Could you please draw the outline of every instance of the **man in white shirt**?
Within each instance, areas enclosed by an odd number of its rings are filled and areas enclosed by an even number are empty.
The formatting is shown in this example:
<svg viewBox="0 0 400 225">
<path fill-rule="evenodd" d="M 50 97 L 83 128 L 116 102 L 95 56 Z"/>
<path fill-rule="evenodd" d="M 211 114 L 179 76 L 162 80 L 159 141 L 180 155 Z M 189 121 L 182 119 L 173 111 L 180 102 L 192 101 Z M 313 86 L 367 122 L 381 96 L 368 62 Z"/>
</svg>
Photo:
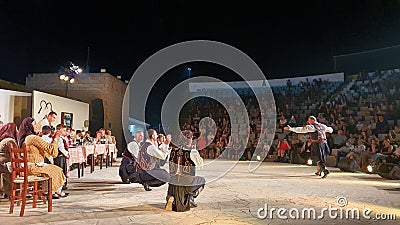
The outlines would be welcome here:
<svg viewBox="0 0 400 225">
<path fill-rule="evenodd" d="M 123 183 L 129 184 L 130 183 L 134 183 L 138 182 L 138 179 L 136 175 L 136 166 L 139 152 L 144 136 L 142 131 L 137 131 L 134 136 L 134 140 L 128 144 L 127 149 L 124 151 L 123 156 L 119 170 L 119 174 Z"/>
<path fill-rule="evenodd" d="M 288 125 L 283 129 L 297 133 L 309 133 L 312 144 L 311 145 L 311 155 L 317 163 L 318 170 L 315 175 L 321 176 L 321 171 L 325 174 L 321 177 L 324 178 L 329 174 L 329 172 L 325 165 L 326 160 L 326 156 L 330 154 L 330 150 L 327 143 L 326 132 L 330 133 L 334 132 L 333 131 L 332 127 L 329 127 L 322 123 L 318 123 L 316 118 L 314 116 L 310 116 L 307 121 L 308 125 L 301 127 L 291 127 Z"/>
<path fill-rule="evenodd" d="M 138 161 L 137 161 L 139 168 L 138 176 L 140 181 L 144 187 L 145 191 L 151 191 L 150 187 L 158 187 L 164 184 L 169 181 L 169 173 L 165 170 L 159 167 L 159 160 L 165 161 L 170 154 L 170 150 L 159 149 L 157 145 L 157 132 L 152 129 L 148 129 L 148 138 L 145 143 L 141 147 L 138 156 Z"/>
<path fill-rule="evenodd" d="M 39 122 L 40 132 L 42 132 L 42 127 L 46 125 L 51 127 L 53 131 L 55 129 L 53 123 L 55 123 L 57 117 L 57 113 L 53 111 L 51 112 L 41 120 Z"/>
<path fill-rule="evenodd" d="M 130 157 L 136 159 L 138 158 L 138 156 L 141 144 L 142 140 L 143 142 L 144 135 L 142 131 L 138 131 L 135 133 L 134 140 L 128 144 L 127 148 L 128 152 L 134 157 Z M 124 154 L 125 156 L 125 153 Z"/>
</svg>

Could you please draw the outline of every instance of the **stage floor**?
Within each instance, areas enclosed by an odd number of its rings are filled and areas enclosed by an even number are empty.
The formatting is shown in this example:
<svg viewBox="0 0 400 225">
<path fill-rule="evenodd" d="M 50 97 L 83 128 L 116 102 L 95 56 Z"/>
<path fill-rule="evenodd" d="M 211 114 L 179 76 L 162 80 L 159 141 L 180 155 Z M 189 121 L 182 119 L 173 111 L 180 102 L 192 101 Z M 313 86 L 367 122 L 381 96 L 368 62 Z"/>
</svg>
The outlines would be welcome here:
<svg viewBox="0 0 400 225">
<path fill-rule="evenodd" d="M 28 205 L 23 218 L 19 218 L 19 207 L 15 208 L 13 215 L 8 214 L 9 202 L 3 199 L 0 203 L 0 224 L 72 224 L 76 225 L 85 224 L 103 224 L 107 225 L 118 224 L 250 224 L 319 224 L 323 223 L 336 224 L 397 224 L 400 219 L 400 182 L 362 173 L 350 173 L 342 172 L 335 168 L 330 168 L 331 172 L 325 180 L 314 175 L 315 167 L 283 163 L 265 162 L 253 173 L 248 172 L 248 162 L 240 162 L 227 174 L 221 178 L 206 185 L 205 189 L 196 200 L 198 207 L 184 213 L 168 212 L 164 210 L 167 185 L 146 192 L 140 184 L 122 184 L 118 175 L 119 161 L 113 167 L 105 168 L 101 170 L 97 167 L 94 173 L 90 174 L 88 167 L 83 178 L 77 178 L 77 170 L 72 171 L 68 184 L 70 196 L 63 199 L 57 199 L 53 201 L 53 213 L 48 213 L 45 205 L 39 204 L 38 209 L 33 209 Z M 348 219 L 341 217 L 331 218 L 326 210 L 323 219 L 307 219 L 294 219 L 290 216 L 296 216 L 296 209 L 302 217 L 302 210 L 313 208 L 316 212 L 316 217 L 321 216 L 321 209 L 330 207 L 341 209 L 357 208 L 362 213 L 367 207 L 370 211 L 369 216 L 396 214 L 397 220 L 366 220 L 361 213 L 361 219 L 352 219 L 350 213 Z M 272 220 L 268 214 L 266 219 L 258 218 L 264 216 L 265 210 L 259 210 L 267 205 L 269 213 L 271 208 L 276 208 Z M 287 210 L 279 215 L 289 217 L 289 219 L 278 218 L 278 207 Z M 337 198 L 344 204 L 346 198 L 348 204 L 342 208 L 337 205 Z"/>
</svg>

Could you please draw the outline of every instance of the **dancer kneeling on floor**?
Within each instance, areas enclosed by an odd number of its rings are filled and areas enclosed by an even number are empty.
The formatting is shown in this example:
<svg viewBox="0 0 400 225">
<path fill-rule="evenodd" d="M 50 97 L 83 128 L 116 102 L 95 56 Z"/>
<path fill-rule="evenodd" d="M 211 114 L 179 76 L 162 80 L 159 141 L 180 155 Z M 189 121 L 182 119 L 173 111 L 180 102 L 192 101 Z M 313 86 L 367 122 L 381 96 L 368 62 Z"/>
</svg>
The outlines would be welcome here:
<svg viewBox="0 0 400 225">
<path fill-rule="evenodd" d="M 203 160 L 197 150 L 192 147 L 192 139 L 193 135 L 191 131 L 186 130 L 181 133 L 177 144 L 179 148 L 172 150 L 169 161 L 170 179 L 167 196 L 167 203 L 165 207 L 167 211 L 173 211 L 181 212 L 190 210 L 190 207 L 198 207 L 194 200 L 204 188 L 205 184 L 205 178 L 195 175 L 196 171 L 196 167 L 201 168 L 203 165 Z"/>
<path fill-rule="evenodd" d="M 157 146 L 157 132 L 152 129 L 148 129 L 148 138 L 144 144 L 141 147 L 139 152 L 137 165 L 138 167 L 138 174 L 139 180 L 143 186 L 146 191 L 151 191 L 151 187 L 157 187 L 161 186 L 167 182 L 169 182 L 169 173 L 165 170 L 160 168 L 167 160 L 171 150 L 159 149 Z"/>
</svg>

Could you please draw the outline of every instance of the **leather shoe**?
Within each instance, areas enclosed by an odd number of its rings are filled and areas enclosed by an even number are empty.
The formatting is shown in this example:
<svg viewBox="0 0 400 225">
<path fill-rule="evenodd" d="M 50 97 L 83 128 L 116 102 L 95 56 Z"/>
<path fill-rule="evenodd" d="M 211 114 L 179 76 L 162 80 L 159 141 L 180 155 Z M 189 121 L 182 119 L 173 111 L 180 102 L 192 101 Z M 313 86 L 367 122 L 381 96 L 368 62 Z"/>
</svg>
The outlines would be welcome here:
<svg viewBox="0 0 400 225">
<path fill-rule="evenodd" d="M 320 178 L 326 178 L 327 176 L 330 172 L 327 170 L 323 171 L 324 175 Z"/>
<path fill-rule="evenodd" d="M 142 184 L 145 190 L 147 191 L 151 191 L 152 190 L 147 183 L 144 183 Z"/>
<path fill-rule="evenodd" d="M 60 196 L 56 194 L 52 194 L 52 199 L 60 199 Z"/>
<path fill-rule="evenodd" d="M 200 191 L 196 190 L 193 195 L 193 198 L 197 198 L 199 194 L 199 192 Z"/>
<path fill-rule="evenodd" d="M 196 202 L 195 203 L 194 198 L 192 195 L 190 198 L 190 207 L 193 207 L 194 208 L 198 206 Z"/>
</svg>

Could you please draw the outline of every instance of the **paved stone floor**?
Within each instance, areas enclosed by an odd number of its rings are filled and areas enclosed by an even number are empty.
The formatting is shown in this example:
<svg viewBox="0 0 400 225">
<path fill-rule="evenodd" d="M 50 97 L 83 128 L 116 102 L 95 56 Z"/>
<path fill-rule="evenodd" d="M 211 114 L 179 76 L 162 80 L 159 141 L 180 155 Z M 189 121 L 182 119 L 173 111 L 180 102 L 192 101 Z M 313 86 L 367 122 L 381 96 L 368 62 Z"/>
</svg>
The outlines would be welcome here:
<svg viewBox="0 0 400 225">
<path fill-rule="evenodd" d="M 371 175 L 360 173 L 344 173 L 335 168 L 331 168 L 331 173 L 325 180 L 313 175 L 315 168 L 303 165 L 285 164 L 281 163 L 265 162 L 253 173 L 248 173 L 248 162 L 239 162 L 231 171 L 221 178 L 207 184 L 205 190 L 196 200 L 199 206 L 188 212 L 180 213 L 164 211 L 165 197 L 167 185 L 146 192 L 140 184 L 121 184 L 118 174 L 118 162 L 111 167 L 100 170 L 97 166 L 95 172 L 90 174 L 87 168 L 84 177 L 77 179 L 77 170 L 72 171 L 69 180 L 68 198 L 53 200 L 53 213 L 48 213 L 44 204 L 35 209 L 28 206 L 24 217 L 20 218 L 18 206 L 12 215 L 8 214 L 9 203 L 3 199 L 0 203 L 0 225 L 19 224 L 103 224 L 107 225 L 118 224 L 287 224 L 399 224 L 400 217 L 400 181 L 387 180 L 375 175 Z M 265 208 L 266 203 L 269 211 L 273 208 L 283 208 L 287 210 L 282 216 L 295 215 L 295 208 L 302 216 L 302 210 L 306 208 L 315 208 L 317 217 L 323 208 L 334 207 L 344 210 L 358 208 L 361 212 L 367 208 L 371 209 L 370 217 L 374 217 L 378 213 L 387 215 L 393 213 L 397 215 L 396 220 L 366 220 L 360 214 L 361 220 L 351 219 L 352 214 L 348 213 L 350 219 L 341 218 L 331 219 L 328 212 L 324 212 L 325 218 L 321 219 L 280 219 L 276 209 L 271 220 L 270 214 L 264 219 L 258 218 L 259 213 L 261 217 L 265 211 L 258 209 Z M 337 205 L 337 197 L 343 197 L 347 199 L 348 205 L 342 208 Z M 204 175 L 209 172 L 203 171 Z"/>
</svg>

